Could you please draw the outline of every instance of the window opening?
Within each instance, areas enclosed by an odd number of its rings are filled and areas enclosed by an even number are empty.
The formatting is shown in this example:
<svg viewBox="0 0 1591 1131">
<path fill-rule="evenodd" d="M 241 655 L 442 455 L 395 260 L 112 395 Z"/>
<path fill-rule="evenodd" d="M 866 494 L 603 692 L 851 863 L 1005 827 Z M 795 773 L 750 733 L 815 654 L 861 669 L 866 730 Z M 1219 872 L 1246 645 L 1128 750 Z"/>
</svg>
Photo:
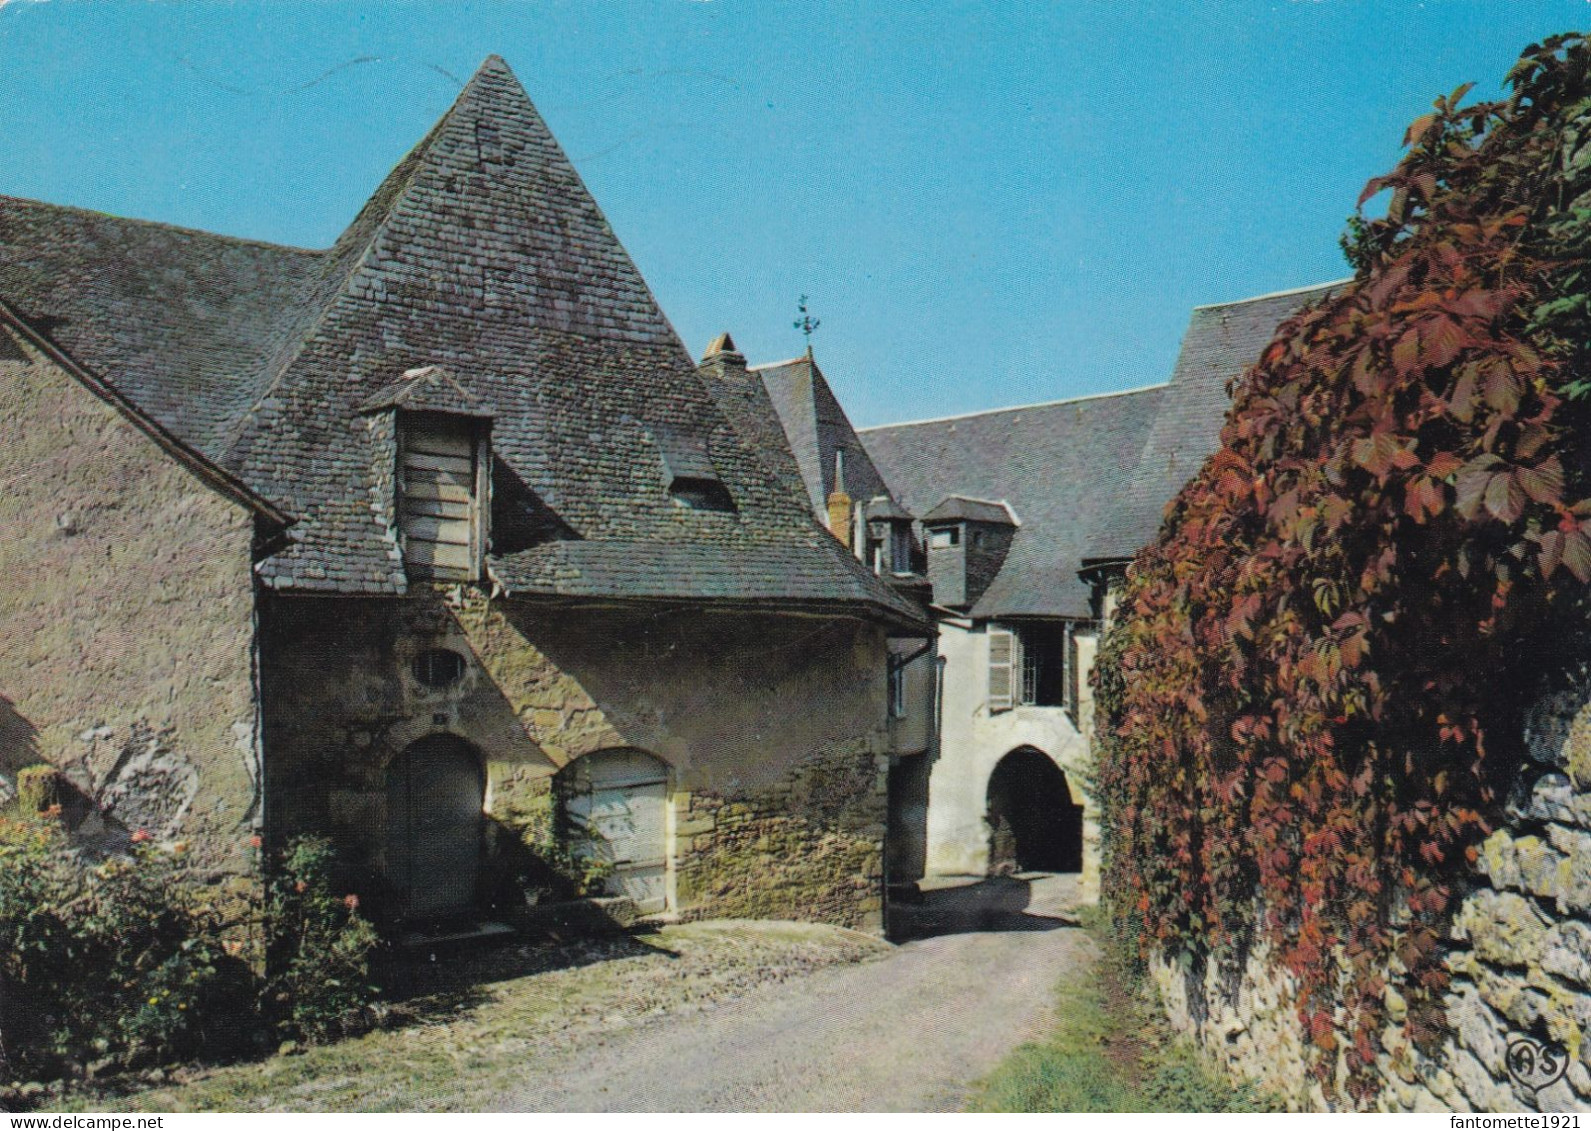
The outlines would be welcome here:
<svg viewBox="0 0 1591 1131">
<path fill-rule="evenodd" d="M 424 686 L 435 689 L 445 688 L 459 682 L 462 678 L 466 668 L 465 658 L 458 652 L 448 649 L 428 649 L 415 657 L 412 667 L 414 678 Z"/>
</svg>

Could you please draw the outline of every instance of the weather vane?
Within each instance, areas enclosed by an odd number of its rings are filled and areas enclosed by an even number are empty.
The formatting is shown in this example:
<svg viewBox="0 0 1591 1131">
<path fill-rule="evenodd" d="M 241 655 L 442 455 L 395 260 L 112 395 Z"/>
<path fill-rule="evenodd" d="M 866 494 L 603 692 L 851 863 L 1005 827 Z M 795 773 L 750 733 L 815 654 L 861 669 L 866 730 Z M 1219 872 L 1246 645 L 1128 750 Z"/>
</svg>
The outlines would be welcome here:
<svg viewBox="0 0 1591 1131">
<path fill-rule="evenodd" d="M 800 298 L 798 304 L 799 319 L 792 323 L 793 327 L 801 331 L 806 339 L 808 357 L 812 355 L 811 339 L 812 335 L 820 326 L 820 320 L 810 316 L 808 308 L 808 297 L 804 293 Z"/>
</svg>

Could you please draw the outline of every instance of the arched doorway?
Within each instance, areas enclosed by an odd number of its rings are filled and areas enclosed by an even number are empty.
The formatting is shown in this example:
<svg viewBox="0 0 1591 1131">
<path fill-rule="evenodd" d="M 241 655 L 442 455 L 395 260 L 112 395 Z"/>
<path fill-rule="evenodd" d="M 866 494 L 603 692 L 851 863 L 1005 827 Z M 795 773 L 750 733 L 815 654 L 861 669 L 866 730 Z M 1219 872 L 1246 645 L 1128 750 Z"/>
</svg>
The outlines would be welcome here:
<svg viewBox="0 0 1591 1131">
<path fill-rule="evenodd" d="M 996 766 L 989 780 L 987 796 L 987 820 L 990 832 L 989 871 L 994 874 L 1022 871 L 1080 872 L 1082 867 L 1082 809 L 1073 803 L 1065 773 L 1044 753 L 1031 747 L 1021 747 L 1006 755 Z"/>
<path fill-rule="evenodd" d="M 609 862 L 613 869 L 608 890 L 632 898 L 642 913 L 662 912 L 666 906 L 666 838 L 665 819 L 669 772 L 666 764 L 649 754 L 633 748 L 598 751 L 576 759 L 560 773 L 563 808 L 571 850 Z"/>
<path fill-rule="evenodd" d="M 480 762 L 472 746 L 452 735 L 433 735 L 412 744 L 391 761 L 387 779 L 387 875 L 406 918 L 437 918 L 469 912 L 475 907 L 484 821 L 484 783 Z"/>
</svg>

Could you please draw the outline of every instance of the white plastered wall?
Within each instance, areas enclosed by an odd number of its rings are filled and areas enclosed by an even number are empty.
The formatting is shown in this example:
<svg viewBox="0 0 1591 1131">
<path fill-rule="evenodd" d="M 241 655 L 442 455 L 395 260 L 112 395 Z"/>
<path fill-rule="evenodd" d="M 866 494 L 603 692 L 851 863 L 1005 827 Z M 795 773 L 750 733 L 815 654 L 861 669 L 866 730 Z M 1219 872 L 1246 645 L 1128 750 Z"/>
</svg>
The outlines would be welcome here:
<svg viewBox="0 0 1591 1131">
<path fill-rule="evenodd" d="M 988 706 L 988 639 L 984 625 L 944 620 L 940 626 L 938 648 L 945 665 L 939 752 L 930 774 L 926 865 L 929 875 L 983 875 L 988 869 L 989 829 L 985 819 L 989 778 L 1002 757 L 1026 745 L 1047 754 L 1065 773 L 1073 801 L 1083 807 L 1084 860 L 1081 887 L 1086 899 L 1097 898 L 1099 837 L 1096 806 L 1085 790 L 1093 775 L 1090 745 L 1065 708 L 1020 706 L 992 713 Z M 1078 650 L 1084 678 L 1093 658 L 1092 638 L 1081 637 Z"/>
</svg>

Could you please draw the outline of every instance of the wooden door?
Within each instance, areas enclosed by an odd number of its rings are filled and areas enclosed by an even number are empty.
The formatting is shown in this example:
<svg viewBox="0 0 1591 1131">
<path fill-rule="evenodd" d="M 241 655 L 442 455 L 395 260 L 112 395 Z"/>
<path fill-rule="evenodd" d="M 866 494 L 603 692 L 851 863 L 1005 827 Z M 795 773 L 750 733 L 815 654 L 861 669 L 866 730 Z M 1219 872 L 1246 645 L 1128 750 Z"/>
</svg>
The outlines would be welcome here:
<svg viewBox="0 0 1591 1131">
<path fill-rule="evenodd" d="M 667 766 L 641 750 L 614 750 L 594 753 L 580 758 L 570 766 L 572 780 L 566 802 L 566 812 L 575 840 L 573 849 L 607 861 L 614 867 L 608 889 L 633 899 L 644 914 L 665 910 Z"/>
<path fill-rule="evenodd" d="M 396 758 L 389 770 L 387 859 L 389 878 L 408 918 L 437 918 L 466 913 L 475 908 L 483 829 L 484 786 L 479 761 L 467 743 L 449 736 L 437 736 L 416 742 Z"/>
</svg>

